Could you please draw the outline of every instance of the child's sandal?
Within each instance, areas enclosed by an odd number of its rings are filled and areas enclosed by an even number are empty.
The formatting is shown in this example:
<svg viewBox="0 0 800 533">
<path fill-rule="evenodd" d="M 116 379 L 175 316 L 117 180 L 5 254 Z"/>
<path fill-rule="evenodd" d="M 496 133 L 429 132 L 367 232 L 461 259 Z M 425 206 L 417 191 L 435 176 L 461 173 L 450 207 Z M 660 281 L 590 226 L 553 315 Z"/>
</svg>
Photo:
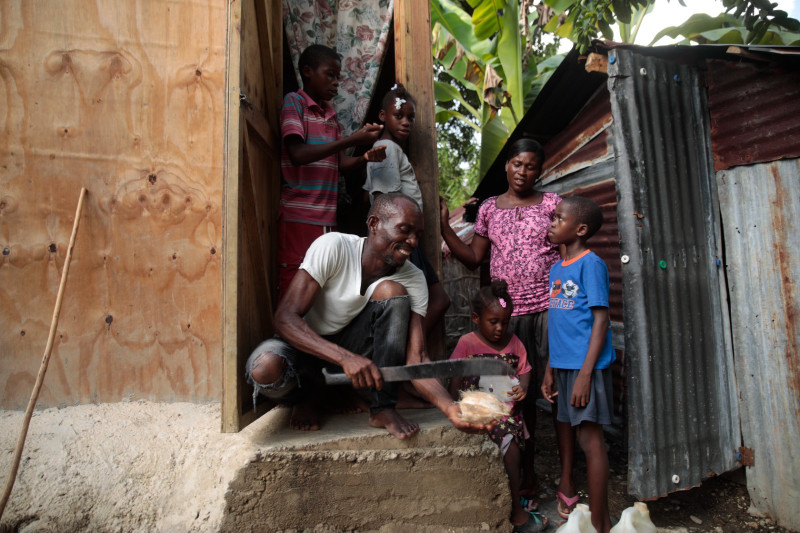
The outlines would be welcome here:
<svg viewBox="0 0 800 533">
<path fill-rule="evenodd" d="M 547 517 L 537 512 L 529 512 L 529 519 L 523 524 L 518 526 L 514 526 L 512 533 L 536 533 L 545 530 L 548 525 L 548 521 Z"/>
<path fill-rule="evenodd" d="M 557 492 L 557 510 L 560 516 L 565 519 L 569 518 L 569 515 L 579 500 L 579 495 L 577 494 L 572 497 L 567 497 L 561 492 Z"/>
<path fill-rule="evenodd" d="M 527 499 L 526 497 L 522 496 L 520 499 L 521 507 L 526 511 L 530 512 L 534 512 L 538 511 L 538 504 L 532 500 Z"/>
</svg>

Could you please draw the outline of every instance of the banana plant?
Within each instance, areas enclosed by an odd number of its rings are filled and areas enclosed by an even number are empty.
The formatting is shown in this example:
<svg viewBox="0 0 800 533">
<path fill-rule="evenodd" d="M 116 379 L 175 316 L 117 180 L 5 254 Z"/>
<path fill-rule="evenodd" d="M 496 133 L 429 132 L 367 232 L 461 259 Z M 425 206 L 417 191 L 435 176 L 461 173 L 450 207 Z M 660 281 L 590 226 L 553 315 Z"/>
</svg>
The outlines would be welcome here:
<svg viewBox="0 0 800 533">
<path fill-rule="evenodd" d="M 468 0 L 472 13 L 465 11 L 458 2 L 451 0 L 430 0 L 433 29 L 433 50 L 435 62 L 470 91 L 474 91 L 479 96 L 480 106 L 473 105 L 455 87 L 435 81 L 435 99 L 440 103 L 458 101 L 458 109 L 447 109 L 437 105 L 437 121 L 441 123 L 454 119 L 463 121 L 480 134 L 481 143 L 480 158 L 480 175 L 485 174 L 549 75 L 558 65 L 562 56 L 548 58 L 546 62 L 538 65 L 528 62 L 524 69 L 527 32 L 521 30 L 528 23 L 525 6 L 521 12 L 519 0 Z"/>
<path fill-rule="evenodd" d="M 720 8 L 726 13 L 717 17 L 694 16 L 681 26 L 664 29 L 659 37 L 666 35 L 684 36 L 686 41 L 755 44 L 794 44 L 792 34 L 800 31 L 800 22 L 790 17 L 770 0 L 720 0 Z M 620 24 L 622 36 L 625 37 L 624 31 L 636 28 L 636 21 L 654 0 L 541 0 L 559 15 L 551 19 L 545 29 L 574 42 L 581 52 L 585 52 L 591 45 L 591 41 L 599 37 L 612 38 L 611 26 L 616 23 Z M 676 0 L 680 5 L 686 6 L 685 0 Z M 630 34 L 627 41 L 631 43 L 634 35 Z M 702 30 L 696 31 L 699 26 Z"/>
<path fill-rule="evenodd" d="M 756 24 L 753 29 L 747 29 L 744 19 L 730 14 L 722 14 L 715 17 L 705 14 L 695 14 L 686 20 L 683 24 L 663 29 L 653 38 L 653 44 L 666 35 L 674 39 L 683 38 L 678 44 L 688 44 L 692 42 L 704 44 L 737 44 L 778 46 L 779 45 L 800 45 L 800 33 L 782 29 L 764 22 Z"/>
</svg>

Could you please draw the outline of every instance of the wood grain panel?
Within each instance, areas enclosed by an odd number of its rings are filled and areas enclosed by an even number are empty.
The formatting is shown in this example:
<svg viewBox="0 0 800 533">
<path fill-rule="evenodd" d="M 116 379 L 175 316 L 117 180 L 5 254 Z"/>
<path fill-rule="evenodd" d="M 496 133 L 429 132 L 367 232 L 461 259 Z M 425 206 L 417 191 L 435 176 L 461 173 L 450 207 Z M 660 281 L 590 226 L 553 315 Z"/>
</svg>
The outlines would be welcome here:
<svg viewBox="0 0 800 533">
<path fill-rule="evenodd" d="M 0 287 L 0 384 L 3 408 L 20 408 L 27 400 L 45 340 L 78 192 L 85 185 L 89 193 L 69 275 L 53 359 L 38 403 L 42 406 L 138 399 L 178 401 L 209 401 L 221 398 L 220 274 L 222 237 L 223 87 L 225 76 L 225 4 L 222 0 L 105 2 L 87 0 L 13 1 L 0 2 Z"/>
</svg>

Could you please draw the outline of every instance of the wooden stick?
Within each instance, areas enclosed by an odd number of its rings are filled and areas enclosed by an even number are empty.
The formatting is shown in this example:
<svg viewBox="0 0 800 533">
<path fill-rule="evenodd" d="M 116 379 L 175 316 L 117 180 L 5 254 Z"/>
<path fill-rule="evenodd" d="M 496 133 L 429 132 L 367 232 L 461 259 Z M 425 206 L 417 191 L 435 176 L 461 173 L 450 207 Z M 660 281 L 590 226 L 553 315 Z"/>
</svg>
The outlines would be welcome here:
<svg viewBox="0 0 800 533">
<path fill-rule="evenodd" d="M 72 231 L 63 267 L 48 339 L 44 354 L 35 385 L 30 398 L 23 420 L 22 425 L 15 449 L 11 467 L 0 503 L 0 519 L 3 514 L 14 484 L 29 426 L 48 365 L 53 346 L 56 331 L 67 277 L 73 249 L 76 237 L 83 205 L 86 189 L 82 187 L 80 194 Z"/>
</svg>

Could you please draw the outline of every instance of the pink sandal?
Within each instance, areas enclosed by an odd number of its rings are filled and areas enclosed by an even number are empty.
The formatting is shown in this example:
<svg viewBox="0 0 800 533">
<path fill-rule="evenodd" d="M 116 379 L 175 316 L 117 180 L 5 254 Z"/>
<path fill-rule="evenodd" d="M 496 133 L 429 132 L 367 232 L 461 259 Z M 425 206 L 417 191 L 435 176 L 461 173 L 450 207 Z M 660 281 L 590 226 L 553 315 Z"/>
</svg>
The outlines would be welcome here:
<svg viewBox="0 0 800 533">
<path fill-rule="evenodd" d="M 577 494 L 572 497 L 567 497 L 561 492 L 557 492 L 557 509 L 558 513 L 562 518 L 567 519 L 572 510 L 579 500 L 579 495 Z"/>
</svg>

